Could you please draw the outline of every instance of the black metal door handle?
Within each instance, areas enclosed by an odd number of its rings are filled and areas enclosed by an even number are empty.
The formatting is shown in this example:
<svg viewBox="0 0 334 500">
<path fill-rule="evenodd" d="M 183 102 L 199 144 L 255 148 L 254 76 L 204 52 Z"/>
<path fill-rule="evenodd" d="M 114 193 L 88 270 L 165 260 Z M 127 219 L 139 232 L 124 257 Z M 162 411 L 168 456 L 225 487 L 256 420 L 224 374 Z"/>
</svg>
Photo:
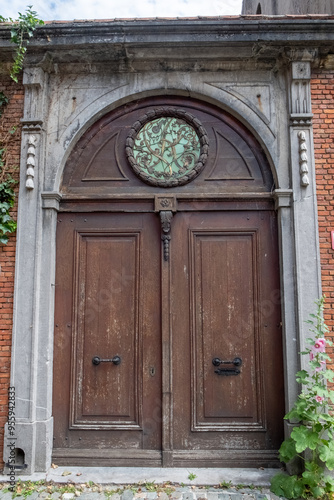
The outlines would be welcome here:
<svg viewBox="0 0 334 500">
<path fill-rule="evenodd" d="M 222 360 L 219 358 L 215 358 L 211 361 L 214 366 L 218 366 L 222 364 L 232 364 L 235 366 L 241 366 L 242 364 L 242 360 L 240 357 L 236 357 L 231 361 Z"/>
<path fill-rule="evenodd" d="M 226 364 L 234 365 L 235 368 L 217 368 L 215 371 L 216 374 L 224 376 L 231 376 L 240 374 L 240 370 L 239 368 L 242 364 L 242 359 L 239 357 L 235 357 L 234 359 L 230 361 L 226 360 L 222 360 L 219 358 L 213 358 L 212 363 L 213 365 L 217 367 L 221 365 L 221 364 L 225 365 Z"/>
<path fill-rule="evenodd" d="M 95 365 L 99 365 L 102 362 L 111 362 L 115 365 L 119 365 L 121 362 L 121 357 L 117 355 L 110 359 L 103 359 L 98 356 L 94 356 L 92 359 L 92 363 Z"/>
</svg>

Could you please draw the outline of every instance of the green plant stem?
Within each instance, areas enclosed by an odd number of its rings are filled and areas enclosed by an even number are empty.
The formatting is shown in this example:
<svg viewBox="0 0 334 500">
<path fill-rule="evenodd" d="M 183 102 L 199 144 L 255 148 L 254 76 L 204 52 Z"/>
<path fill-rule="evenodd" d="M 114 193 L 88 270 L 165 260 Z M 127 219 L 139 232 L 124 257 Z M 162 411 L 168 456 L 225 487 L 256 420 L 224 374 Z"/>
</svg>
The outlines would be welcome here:
<svg viewBox="0 0 334 500">
<path fill-rule="evenodd" d="M 17 20 L 13 20 L 12 18 L 5 18 L 0 15 L 0 22 L 8 22 L 12 24 L 10 33 L 11 35 L 11 41 L 16 47 L 14 59 L 10 74 L 11 78 L 16 82 L 18 82 L 17 76 L 21 71 L 23 67 L 24 58 L 29 40 L 33 35 L 35 30 L 38 25 L 42 25 L 45 23 L 37 17 L 37 12 L 32 10 L 32 5 L 29 5 L 24 14 L 20 13 Z"/>
</svg>

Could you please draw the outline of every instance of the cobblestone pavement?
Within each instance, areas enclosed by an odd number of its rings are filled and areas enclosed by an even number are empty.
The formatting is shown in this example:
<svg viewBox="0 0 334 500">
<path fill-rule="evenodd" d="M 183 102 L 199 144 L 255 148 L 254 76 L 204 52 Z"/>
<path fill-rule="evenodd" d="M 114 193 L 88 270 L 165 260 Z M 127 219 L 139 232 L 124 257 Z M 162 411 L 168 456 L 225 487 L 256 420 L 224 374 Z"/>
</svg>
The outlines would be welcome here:
<svg viewBox="0 0 334 500">
<path fill-rule="evenodd" d="M 130 486 L 86 484 L 76 484 L 70 483 L 64 484 L 60 484 L 40 482 L 28 482 L 17 484 L 15 494 L 8 490 L 9 485 L 4 483 L 0 492 L 0 500 L 10 500 L 15 497 L 18 500 L 91 500 L 278 500 L 277 496 L 270 492 L 268 488 L 263 488 L 241 487 L 241 485 L 226 488 L 212 487 L 185 486 L 170 484 L 157 485 L 153 484 L 142 486 L 138 485 L 134 486 Z"/>
</svg>

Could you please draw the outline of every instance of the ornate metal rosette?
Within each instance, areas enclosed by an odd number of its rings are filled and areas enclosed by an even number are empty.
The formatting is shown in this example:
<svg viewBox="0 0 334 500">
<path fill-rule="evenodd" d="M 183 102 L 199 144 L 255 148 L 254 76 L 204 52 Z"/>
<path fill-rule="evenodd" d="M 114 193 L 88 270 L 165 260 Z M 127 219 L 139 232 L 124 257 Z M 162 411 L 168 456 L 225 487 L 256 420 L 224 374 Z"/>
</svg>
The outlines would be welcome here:
<svg viewBox="0 0 334 500">
<path fill-rule="evenodd" d="M 126 141 L 126 155 L 131 166 L 138 177 L 148 184 L 161 187 L 173 187 L 182 185 L 194 179 L 203 168 L 207 158 L 209 144 L 207 134 L 200 121 L 191 114 L 185 110 L 167 107 L 159 107 L 149 111 L 133 124 Z"/>
</svg>

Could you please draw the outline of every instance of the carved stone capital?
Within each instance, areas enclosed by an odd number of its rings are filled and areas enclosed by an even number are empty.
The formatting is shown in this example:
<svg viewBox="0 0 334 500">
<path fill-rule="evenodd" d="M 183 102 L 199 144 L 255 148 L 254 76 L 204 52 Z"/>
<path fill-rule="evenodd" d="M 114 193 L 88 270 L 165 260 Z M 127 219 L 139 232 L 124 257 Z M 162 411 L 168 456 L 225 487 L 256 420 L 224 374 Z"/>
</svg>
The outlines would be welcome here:
<svg viewBox="0 0 334 500">
<path fill-rule="evenodd" d="M 52 209 L 58 211 L 59 211 L 59 204 L 61 200 L 62 197 L 60 193 L 56 192 L 48 191 L 50 192 L 43 192 L 41 193 L 42 201 L 42 205 L 43 209 Z"/>
<path fill-rule="evenodd" d="M 166 195 L 162 194 L 160 195 L 155 195 L 155 212 L 168 211 L 176 212 L 177 210 L 177 200 L 175 195 Z"/>
<path fill-rule="evenodd" d="M 41 120 L 27 120 L 21 119 L 22 126 L 22 130 L 25 132 L 41 132 L 42 128 L 43 121 Z"/>
<path fill-rule="evenodd" d="M 278 210 L 282 208 L 287 208 L 291 207 L 291 203 L 293 194 L 293 190 L 291 189 L 277 189 L 274 191 L 275 203 L 275 209 Z"/>
<path fill-rule="evenodd" d="M 290 122 L 292 126 L 299 126 L 308 127 L 312 125 L 312 122 L 313 114 L 311 113 L 307 114 L 291 114 L 290 117 Z"/>
</svg>

